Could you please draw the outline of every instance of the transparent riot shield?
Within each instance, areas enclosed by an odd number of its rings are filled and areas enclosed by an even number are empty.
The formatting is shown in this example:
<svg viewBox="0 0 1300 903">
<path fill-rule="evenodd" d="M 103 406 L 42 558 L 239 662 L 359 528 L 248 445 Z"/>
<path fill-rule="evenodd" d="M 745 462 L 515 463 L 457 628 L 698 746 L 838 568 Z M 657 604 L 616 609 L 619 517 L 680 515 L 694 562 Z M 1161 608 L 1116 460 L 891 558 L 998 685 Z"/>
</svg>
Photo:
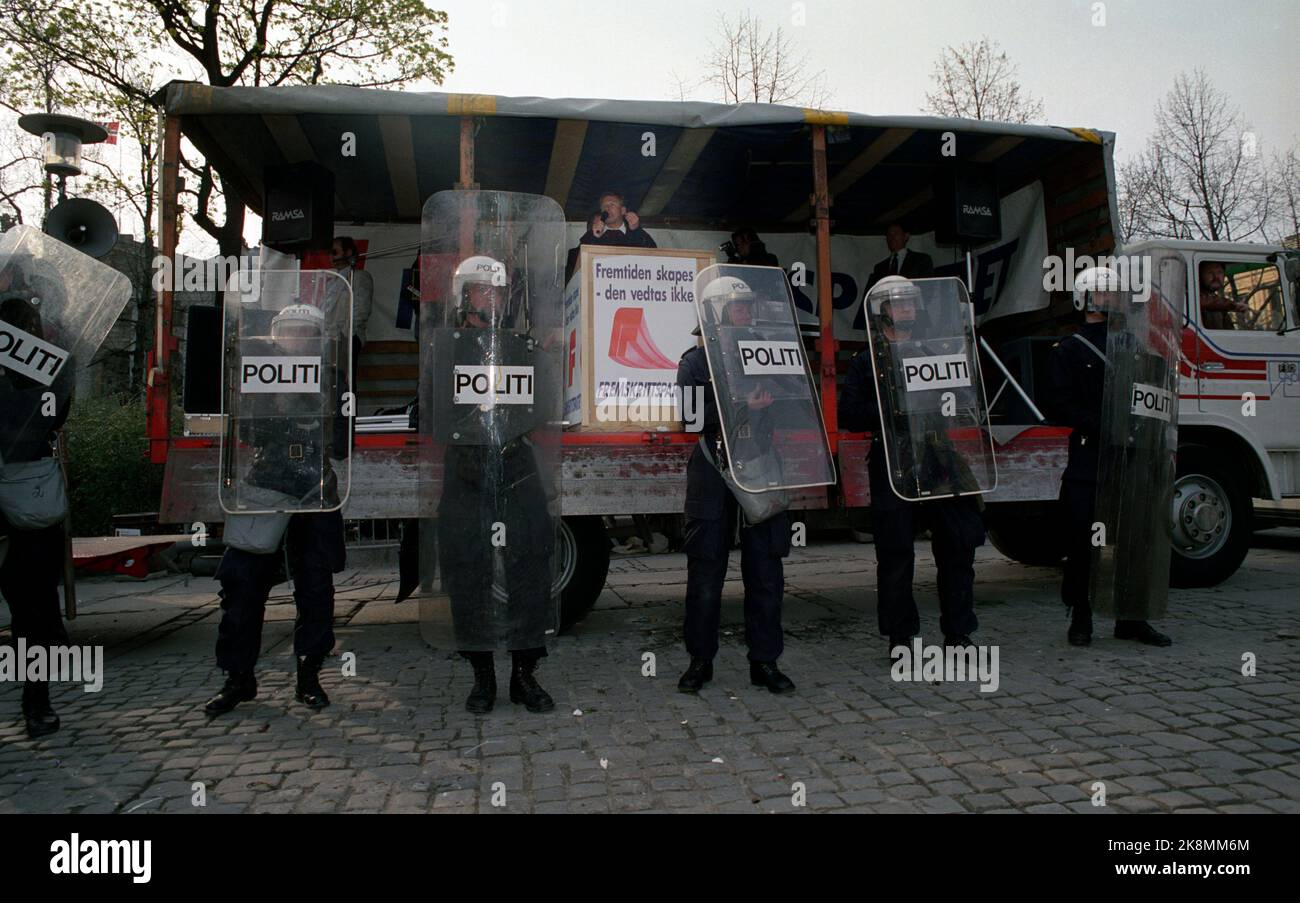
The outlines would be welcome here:
<svg viewBox="0 0 1300 903">
<path fill-rule="evenodd" d="M 219 502 L 227 514 L 313 513 L 340 509 L 348 497 L 350 478 L 351 407 L 348 381 L 351 363 L 351 287 L 333 270 L 261 269 L 232 276 L 224 292 L 223 379 L 222 410 L 225 422 L 220 447 Z"/>
<path fill-rule="evenodd" d="M 1144 620 L 1164 617 L 1168 594 L 1172 527 L 1170 517 L 1177 445 L 1179 351 L 1187 301 L 1187 271 L 1180 254 L 1155 249 L 1144 256 L 1150 260 L 1149 280 L 1134 275 L 1125 291 L 1104 294 L 1107 313 L 1106 368 L 1100 424 L 1096 522 L 1104 527 L 1104 541 L 1094 545 L 1089 584 L 1093 610 L 1120 619 Z M 1129 268 L 1130 274 L 1146 272 L 1144 265 Z"/>
<path fill-rule="evenodd" d="M 784 274 L 778 267 L 727 265 L 708 266 L 695 276 L 695 295 L 703 342 L 716 396 L 725 452 L 733 478 L 742 489 L 751 492 L 819 486 L 835 483 L 835 472 L 817 392 L 798 325 L 792 296 Z"/>
<path fill-rule="evenodd" d="M 997 484 L 996 462 L 974 329 L 973 307 L 963 283 L 954 278 L 908 280 L 898 276 L 885 278 L 875 285 L 865 299 L 868 339 L 881 418 L 883 443 L 891 488 L 903 500 L 916 501 L 991 492 Z"/>
<path fill-rule="evenodd" d="M 49 456 L 51 432 L 61 427 L 67 416 L 79 369 L 87 368 L 132 295 L 128 277 L 32 227 L 19 225 L 0 235 L 0 464 L 30 461 Z"/>
<path fill-rule="evenodd" d="M 446 191 L 433 195 L 423 208 L 419 429 L 421 438 L 420 617 L 423 636 L 433 646 L 464 651 L 516 650 L 542 648 L 558 628 L 559 610 L 556 533 L 559 526 L 562 332 L 562 286 L 565 228 L 562 210 L 551 199 L 527 194 L 486 191 Z"/>
</svg>

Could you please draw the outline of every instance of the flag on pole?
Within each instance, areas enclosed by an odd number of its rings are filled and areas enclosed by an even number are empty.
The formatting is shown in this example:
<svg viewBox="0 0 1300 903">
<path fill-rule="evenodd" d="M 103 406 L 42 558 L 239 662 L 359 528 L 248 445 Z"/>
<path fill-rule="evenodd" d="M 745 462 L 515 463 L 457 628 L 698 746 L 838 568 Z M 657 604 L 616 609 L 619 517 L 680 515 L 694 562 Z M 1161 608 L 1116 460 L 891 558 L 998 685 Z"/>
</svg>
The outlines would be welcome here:
<svg viewBox="0 0 1300 903">
<path fill-rule="evenodd" d="M 112 122 L 106 122 L 98 123 L 109 133 L 105 143 L 111 145 L 116 145 L 119 132 L 120 123 L 116 121 Z"/>
</svg>

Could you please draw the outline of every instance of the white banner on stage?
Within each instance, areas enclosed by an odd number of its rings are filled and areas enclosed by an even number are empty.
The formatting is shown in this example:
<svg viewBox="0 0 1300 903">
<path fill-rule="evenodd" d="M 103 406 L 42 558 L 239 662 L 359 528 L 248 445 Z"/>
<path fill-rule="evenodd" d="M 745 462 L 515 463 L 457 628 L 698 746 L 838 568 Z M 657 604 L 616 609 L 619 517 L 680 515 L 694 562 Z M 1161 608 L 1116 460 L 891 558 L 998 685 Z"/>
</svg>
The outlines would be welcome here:
<svg viewBox="0 0 1300 903">
<path fill-rule="evenodd" d="M 1047 253 L 1046 229 L 1041 182 L 1035 182 L 1002 199 L 1002 239 L 974 250 L 974 284 L 971 295 L 979 321 L 1046 308 L 1050 297 L 1043 287 L 1043 260 Z M 873 267 L 890 254 L 882 236 L 839 236 L 832 236 L 833 292 L 836 338 L 865 341 L 865 330 L 861 305 Z M 760 234 L 768 249 L 791 275 L 796 305 L 815 313 L 817 272 L 814 237 L 808 234 Z M 935 266 L 934 276 L 956 276 L 965 281 L 966 263 L 958 248 L 936 246 L 933 233 L 912 235 L 907 249 L 930 254 Z M 730 238 L 729 233 L 647 228 L 660 247 L 715 248 Z M 575 244 L 582 231 L 571 226 L 571 242 Z"/>
<path fill-rule="evenodd" d="M 975 283 L 971 295 L 981 321 L 1047 307 L 1050 299 L 1042 287 L 1043 263 L 1047 247 L 1042 185 L 1037 181 L 1002 199 L 1003 238 L 975 250 Z M 369 224 L 364 226 L 336 226 L 337 234 L 350 234 L 373 250 L 401 246 L 404 250 L 365 262 L 365 269 L 374 276 L 374 300 L 367 340 L 411 339 L 409 312 L 403 316 L 397 302 L 403 269 L 411 267 L 419 237 L 418 226 Z M 865 340 L 861 304 L 873 266 L 889 254 L 882 236 L 837 236 L 832 237 L 832 251 L 836 337 L 848 340 Z M 814 238 L 810 234 L 770 234 L 760 235 L 788 272 L 801 262 L 803 271 L 791 274 L 796 303 L 807 311 L 815 311 L 817 274 Z M 715 248 L 731 237 L 725 232 L 660 229 L 652 226 L 647 228 L 660 248 Z M 932 233 L 913 235 L 908 248 L 931 255 L 938 275 L 955 275 L 965 280 L 965 264 L 957 248 L 937 246 Z M 575 246 L 586 226 L 571 222 L 568 237 L 570 247 Z"/>
</svg>

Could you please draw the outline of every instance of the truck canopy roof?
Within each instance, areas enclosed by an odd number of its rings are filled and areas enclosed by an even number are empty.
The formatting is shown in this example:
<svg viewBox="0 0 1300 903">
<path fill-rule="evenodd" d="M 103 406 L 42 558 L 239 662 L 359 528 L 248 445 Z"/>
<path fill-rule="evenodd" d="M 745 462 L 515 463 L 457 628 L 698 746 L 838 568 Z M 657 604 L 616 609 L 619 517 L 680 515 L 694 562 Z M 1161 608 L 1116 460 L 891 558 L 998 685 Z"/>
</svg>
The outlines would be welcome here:
<svg viewBox="0 0 1300 903">
<path fill-rule="evenodd" d="M 479 116 L 474 177 L 482 188 L 544 194 L 560 202 L 568 219 L 579 222 L 595 210 L 600 192 L 615 190 L 652 226 L 721 229 L 745 223 L 768 233 L 806 231 L 813 180 L 809 125 L 827 125 L 828 177 L 837 234 L 879 234 L 895 219 L 917 234 L 933 229 L 932 188 L 944 132 L 955 133 L 957 160 L 993 164 L 1004 195 L 1040 177 L 1051 164 L 1084 145 L 1096 145 L 1108 162 L 1115 135 L 1089 130 L 915 116 L 875 116 L 774 105 L 546 98 L 389 91 L 338 86 L 216 88 L 193 82 L 171 82 L 159 92 L 167 114 L 179 118 L 181 130 L 256 211 L 261 211 L 264 167 L 312 160 L 335 172 L 336 222 L 419 222 L 422 201 L 458 181 L 460 119 Z M 342 156 L 345 132 L 355 135 L 355 156 Z"/>
<path fill-rule="evenodd" d="M 1296 249 L 1287 249 L 1282 246 L 1262 243 L 1225 242 L 1161 239 L 1153 239 L 1124 245 L 1120 253 L 1128 254 L 1141 252 L 1151 248 L 1157 248 L 1198 253 L 1239 253 L 1246 252 L 1263 254 L 1288 252 L 1296 254 Z"/>
</svg>

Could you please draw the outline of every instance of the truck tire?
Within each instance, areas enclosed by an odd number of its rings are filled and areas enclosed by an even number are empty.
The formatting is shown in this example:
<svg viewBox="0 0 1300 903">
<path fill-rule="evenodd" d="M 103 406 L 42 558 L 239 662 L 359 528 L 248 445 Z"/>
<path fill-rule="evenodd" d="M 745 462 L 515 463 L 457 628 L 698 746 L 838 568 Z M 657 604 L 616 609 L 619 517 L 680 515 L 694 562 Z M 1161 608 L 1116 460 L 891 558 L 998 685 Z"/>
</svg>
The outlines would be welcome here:
<svg viewBox="0 0 1300 903">
<path fill-rule="evenodd" d="M 1173 587 L 1211 587 L 1223 582 L 1239 568 L 1248 551 L 1252 532 L 1252 510 L 1251 493 L 1239 463 L 1234 464 L 1225 453 L 1206 446 L 1190 445 L 1178 448 L 1177 470 L 1172 499 L 1172 546 L 1170 582 Z"/>
<path fill-rule="evenodd" d="M 1064 521 L 1058 512 L 1059 502 L 1036 502 L 1032 503 L 990 503 L 985 506 L 984 519 L 990 542 L 1005 557 L 1023 564 L 1035 566 L 1056 566 L 1065 558 L 1067 537 Z"/>
<path fill-rule="evenodd" d="M 559 559 L 559 582 L 561 589 L 561 631 L 567 630 L 588 614 L 604 587 L 609 568 L 610 548 L 602 517 L 597 516 L 563 517 L 557 537 L 557 552 Z"/>
</svg>

